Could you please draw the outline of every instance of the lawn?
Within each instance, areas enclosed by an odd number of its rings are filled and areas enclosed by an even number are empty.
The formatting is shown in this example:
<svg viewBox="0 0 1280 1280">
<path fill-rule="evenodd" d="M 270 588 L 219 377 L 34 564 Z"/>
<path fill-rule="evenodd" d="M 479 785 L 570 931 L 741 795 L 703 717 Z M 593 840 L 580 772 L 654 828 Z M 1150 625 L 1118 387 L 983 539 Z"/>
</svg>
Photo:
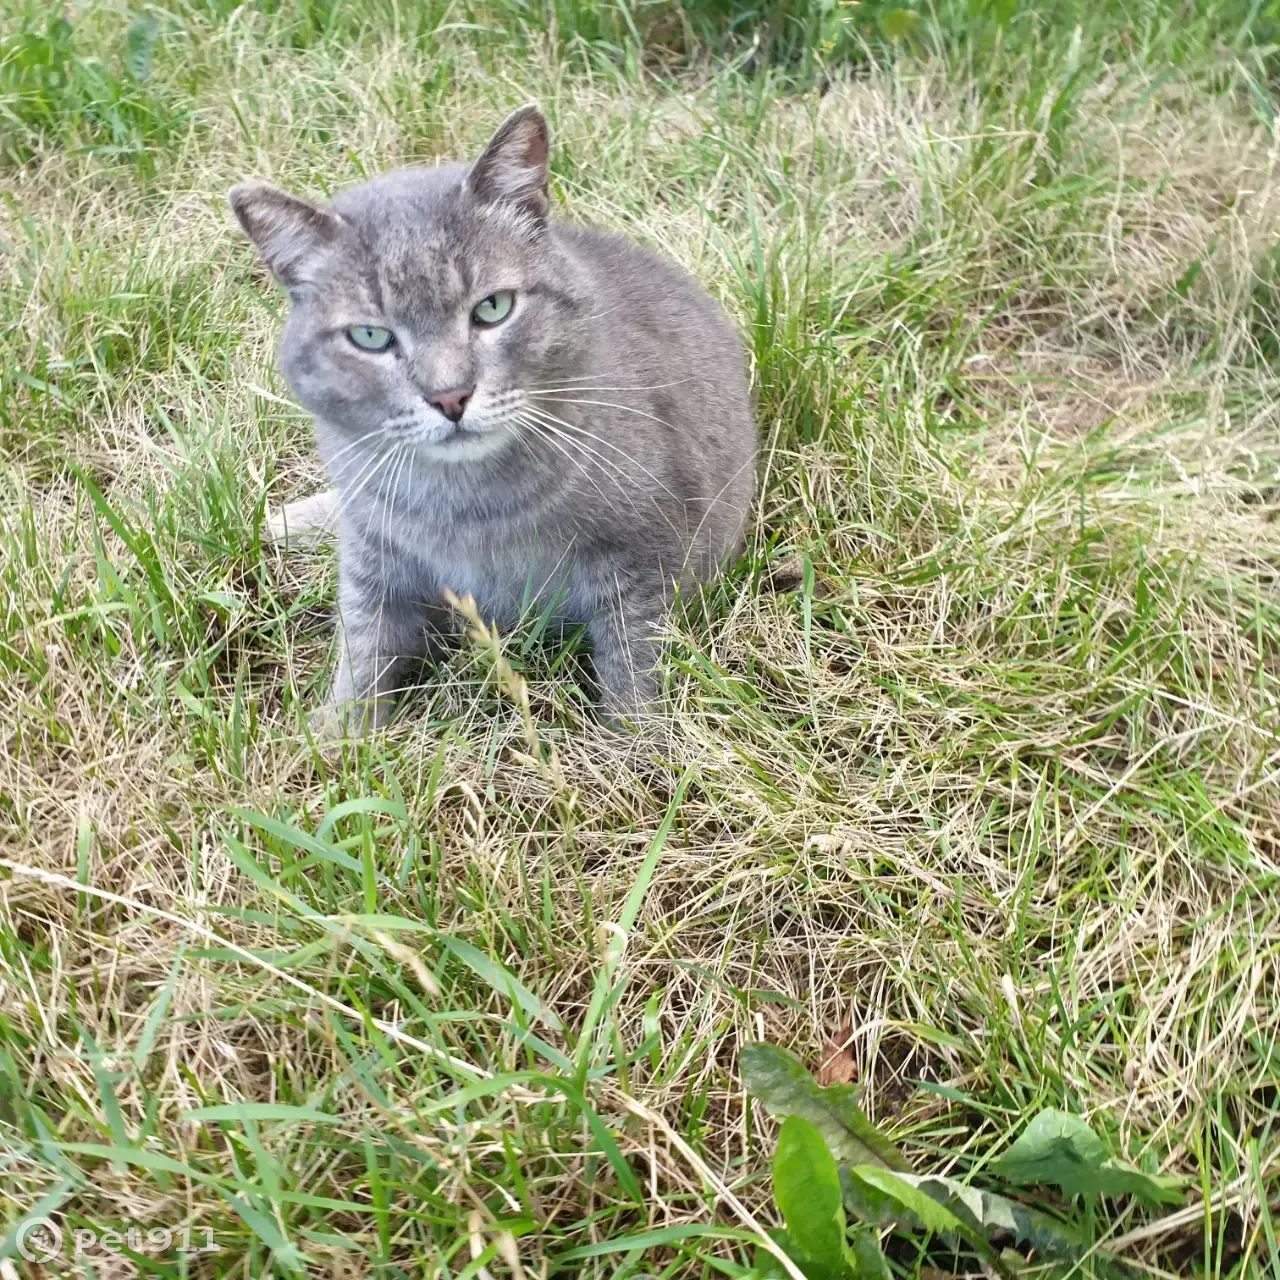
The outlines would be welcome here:
<svg viewBox="0 0 1280 1280">
<path fill-rule="evenodd" d="M 63 20 L 27 0 L 0 3 L 0 1276 L 737 1276 L 754 1263 L 760 1231 L 779 1224 L 770 1171 L 777 1122 L 743 1090 L 740 1051 L 763 1040 L 851 1078 L 865 1111 L 917 1171 L 974 1180 L 1045 1107 L 1085 1117 L 1116 1160 L 1186 1179 L 1178 1205 L 1021 1193 L 1076 1224 L 1088 1248 L 1033 1275 L 1280 1275 L 1280 429 L 1280 24 L 1272 6 L 1235 0 L 940 5 L 475 3 L 71 0 Z M 283 554 L 259 537 L 265 507 L 323 484 L 308 425 L 273 365 L 284 302 L 230 216 L 225 191 L 248 174 L 318 197 L 387 167 L 473 154 L 508 110 L 534 98 L 553 127 L 552 192 L 561 215 L 634 235 L 692 270 L 738 320 L 751 357 L 762 444 L 759 497 L 745 559 L 672 620 L 662 727 L 627 747 L 593 720 L 586 656 L 542 644 L 535 628 L 469 640 L 370 741 L 323 752 L 305 729 L 329 668 L 332 554 Z M 15 1229 L 32 1212 L 73 1233 L 142 1229 L 131 1248 L 24 1262 Z M 996 1275 L 991 1264 L 917 1231 L 884 1240 L 896 1276 Z"/>
</svg>

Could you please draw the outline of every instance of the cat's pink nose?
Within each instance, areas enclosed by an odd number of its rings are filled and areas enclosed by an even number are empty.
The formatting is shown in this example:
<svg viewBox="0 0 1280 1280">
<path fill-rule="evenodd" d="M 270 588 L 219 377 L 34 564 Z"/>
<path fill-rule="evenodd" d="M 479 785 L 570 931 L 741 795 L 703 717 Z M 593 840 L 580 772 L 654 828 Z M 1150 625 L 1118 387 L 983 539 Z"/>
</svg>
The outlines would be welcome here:
<svg viewBox="0 0 1280 1280">
<path fill-rule="evenodd" d="M 466 406 L 476 388 L 472 387 L 459 387 L 444 391 L 433 393 L 427 396 L 428 401 L 452 422 L 457 423 L 462 417 Z"/>
</svg>

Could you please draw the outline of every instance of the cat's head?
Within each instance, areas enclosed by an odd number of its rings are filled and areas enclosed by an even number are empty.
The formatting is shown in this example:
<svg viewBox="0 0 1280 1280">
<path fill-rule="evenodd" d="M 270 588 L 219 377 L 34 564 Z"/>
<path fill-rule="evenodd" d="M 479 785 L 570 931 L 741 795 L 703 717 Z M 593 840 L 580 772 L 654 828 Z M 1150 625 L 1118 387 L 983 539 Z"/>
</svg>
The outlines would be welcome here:
<svg viewBox="0 0 1280 1280">
<path fill-rule="evenodd" d="M 229 195 L 237 218 L 293 301 L 280 350 L 282 369 L 299 400 L 347 449 L 352 469 L 364 452 L 357 442 L 390 446 L 399 441 L 440 462 L 470 460 L 496 452 L 516 438 L 512 414 L 522 390 L 553 386 L 576 373 L 586 307 L 575 297 L 567 264 L 549 236 L 547 178 L 548 132 L 538 108 L 527 105 L 505 120 L 474 164 L 396 171 L 344 192 L 323 208 L 256 181 L 238 185 Z"/>
</svg>

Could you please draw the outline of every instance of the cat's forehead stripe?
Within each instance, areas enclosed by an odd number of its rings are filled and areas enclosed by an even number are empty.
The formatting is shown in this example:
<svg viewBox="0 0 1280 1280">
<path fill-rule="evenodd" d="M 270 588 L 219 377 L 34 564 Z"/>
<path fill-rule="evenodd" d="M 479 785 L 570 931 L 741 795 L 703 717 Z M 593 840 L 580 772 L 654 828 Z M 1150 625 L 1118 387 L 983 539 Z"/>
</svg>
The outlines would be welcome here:
<svg viewBox="0 0 1280 1280">
<path fill-rule="evenodd" d="M 471 296 L 471 274 L 466 261 L 436 245 L 415 245 L 393 263 L 383 262 L 377 270 L 384 295 L 402 305 L 408 302 L 446 309 Z"/>
</svg>

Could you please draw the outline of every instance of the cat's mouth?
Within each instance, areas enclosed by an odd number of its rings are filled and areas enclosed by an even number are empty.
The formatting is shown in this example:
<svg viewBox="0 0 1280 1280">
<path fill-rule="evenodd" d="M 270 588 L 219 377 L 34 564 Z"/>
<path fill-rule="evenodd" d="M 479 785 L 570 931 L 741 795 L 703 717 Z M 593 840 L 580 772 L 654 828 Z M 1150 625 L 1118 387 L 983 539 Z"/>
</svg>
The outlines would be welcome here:
<svg viewBox="0 0 1280 1280">
<path fill-rule="evenodd" d="M 500 449 L 505 441 L 506 433 L 493 423 L 468 423 L 465 419 L 461 422 L 433 425 L 431 431 L 420 431 L 412 442 L 426 455 L 451 461 L 474 461 L 487 456 Z"/>
<path fill-rule="evenodd" d="M 420 425 L 406 434 L 410 443 L 423 447 L 447 446 L 486 433 L 481 429 L 475 429 L 464 423 L 445 422 Z"/>
<path fill-rule="evenodd" d="M 449 445 L 478 438 L 490 434 L 486 428 L 479 426 L 472 426 L 464 422 L 447 424 L 430 442 L 434 444 Z"/>
</svg>

